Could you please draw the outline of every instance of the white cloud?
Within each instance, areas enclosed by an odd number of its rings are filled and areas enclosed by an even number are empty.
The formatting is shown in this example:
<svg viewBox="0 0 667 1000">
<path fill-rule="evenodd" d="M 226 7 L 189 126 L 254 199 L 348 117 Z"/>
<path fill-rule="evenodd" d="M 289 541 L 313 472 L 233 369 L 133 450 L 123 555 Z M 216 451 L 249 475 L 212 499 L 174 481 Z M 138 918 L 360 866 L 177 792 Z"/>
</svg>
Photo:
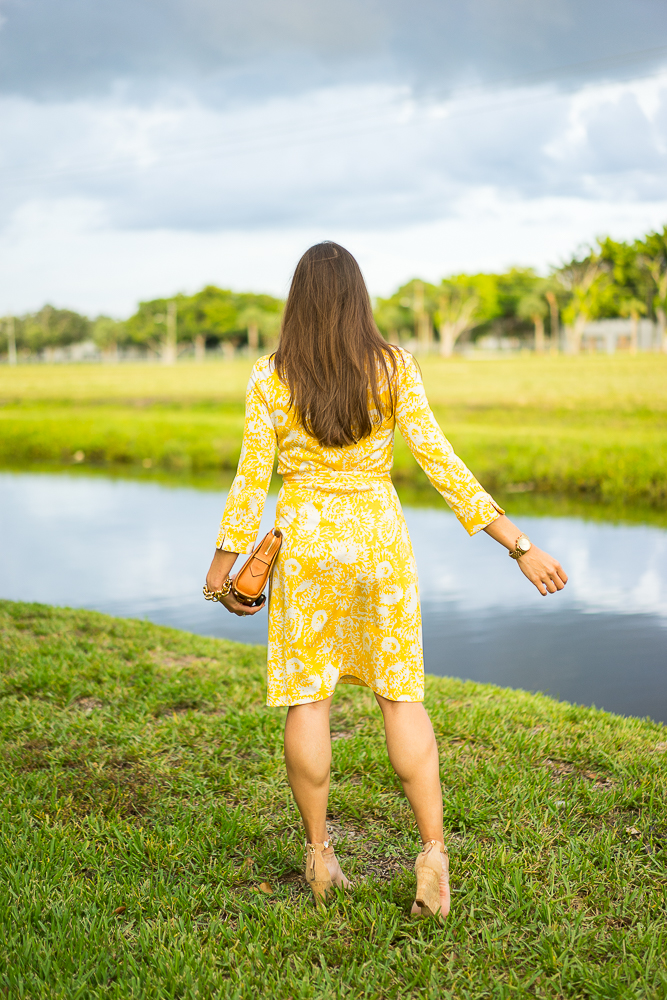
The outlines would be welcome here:
<svg viewBox="0 0 667 1000">
<path fill-rule="evenodd" d="M 147 107 L 110 100 L 47 105 L 13 98 L 0 105 L 6 139 L 0 200 L 5 216 L 25 199 L 86 198 L 99 205 L 111 228 L 213 230 L 257 227 L 323 225 L 387 228 L 453 215 L 462 198 L 478 187 L 490 187 L 512 197 L 580 196 L 613 200 L 656 200 L 664 196 L 667 167 L 667 73 L 643 84 L 589 86 L 573 96 L 547 88 L 459 97 L 446 102 L 416 102 L 406 89 L 374 86 L 329 88 L 294 98 L 276 98 L 248 107 L 223 112 L 182 96 Z"/>
<path fill-rule="evenodd" d="M 515 263 L 545 268 L 601 233 L 630 238 L 667 221 L 667 71 L 645 80 L 588 83 L 571 92 L 547 82 L 493 88 L 461 86 L 461 79 L 483 79 L 480 51 L 489 53 L 497 71 L 510 69 L 511 45 L 501 66 L 499 45 L 506 27 L 526 15 L 516 72 L 530 68 L 545 45 L 554 61 L 579 58 L 578 38 L 598 1 L 580 18 L 570 0 L 562 0 L 529 18 L 520 0 L 509 5 L 507 22 L 494 36 L 495 6 L 487 0 L 430 11 L 433 32 L 444 9 L 451 13 L 453 35 L 441 38 L 443 59 L 459 31 L 458 69 L 438 79 L 455 91 L 445 100 L 404 68 L 429 50 L 416 7 L 402 47 L 392 40 L 410 12 L 399 0 L 386 5 L 349 0 L 336 23 L 342 31 L 327 44 L 317 3 L 297 32 L 302 0 L 283 6 L 272 49 L 264 28 L 274 23 L 276 9 L 253 35 L 249 10 L 201 1 L 195 10 L 173 0 L 154 46 L 162 59 L 181 30 L 184 56 L 227 51 L 229 40 L 219 40 L 223 20 L 239 40 L 237 67 L 248 87 L 224 92 L 213 68 L 194 85 L 177 59 L 169 84 L 149 58 L 152 91 L 138 92 L 134 42 L 125 37 L 136 14 L 145 30 L 152 7 L 144 2 L 108 13 L 110 42 L 99 42 L 107 89 L 94 90 L 86 66 L 72 67 L 74 96 L 38 100 L 14 77 L 14 96 L 0 97 L 3 145 L 0 155 L 0 261 L 5 279 L 0 290 L 0 310 L 36 308 L 46 299 L 92 312 L 130 313 L 139 298 L 197 288 L 205 282 L 284 293 L 294 260 L 311 241 L 330 237 L 349 244 L 364 263 L 372 290 L 379 294 L 418 273 L 434 279 L 450 271 L 500 268 Z M 296 87 L 262 86 L 254 60 L 266 45 L 266 73 L 290 53 L 305 75 Z M 340 60 L 374 52 L 385 47 L 366 79 L 342 69 Z M 23 24 L 12 1 L 3 0 L 8 19 L 0 39 Z M 345 26 L 357 17 L 361 28 L 354 45 L 344 45 Z M 603 32 L 618 24 L 622 5 L 610 4 Z M 39 14 L 43 0 L 24 0 L 22 18 Z M 41 79 L 66 80 L 57 60 Z M 307 75 L 310 58 L 335 69 Z M 94 49 L 82 44 L 78 57 L 94 62 Z M 608 43 L 631 43 L 618 32 L 605 35 Z M 202 24 L 214 35 L 206 49 Z M 253 0 L 252 10 L 261 14 L 263 0 Z M 73 12 L 66 0 L 63 24 Z M 35 38 L 45 28 L 33 22 Z"/>
<path fill-rule="evenodd" d="M 662 225 L 667 217 L 667 199 L 651 202 L 592 201 L 581 198 L 547 198 L 511 201 L 490 189 L 477 189 L 462 197 L 453 216 L 417 224 L 377 228 L 329 225 L 207 232 L 162 229 L 125 231 L 100 226 L 100 211 L 94 204 L 74 201 L 28 205 L 0 239 L 0 267 L 4 276 L 0 291 L 0 313 L 34 310 L 47 301 L 95 314 L 130 315 L 139 299 L 195 290 L 208 283 L 240 289 L 262 290 L 285 296 L 296 260 L 311 243 L 330 237 L 349 247 L 359 260 L 373 294 L 388 294 L 393 288 L 417 274 L 434 281 L 454 271 L 499 270 L 515 263 L 547 268 L 597 233 L 609 233 L 623 239 Z"/>
<path fill-rule="evenodd" d="M 195 89 L 210 103 L 281 93 L 302 93 L 332 82 L 379 81 L 393 85 L 409 85 L 434 93 L 462 82 L 486 82 L 529 74 L 544 79 L 613 77 L 631 66 L 651 66 L 666 56 L 658 49 L 667 29 L 667 10 L 663 0 L 593 0 L 554 0 L 538 3 L 523 0 L 339 0 L 335 5 L 325 0 L 245 0 L 118 0 L 107 4 L 67 0 L 0 0 L 5 22 L 0 33 L 0 92 L 52 98 L 106 93 L 121 80 L 137 94 L 153 97 L 175 81 Z"/>
</svg>

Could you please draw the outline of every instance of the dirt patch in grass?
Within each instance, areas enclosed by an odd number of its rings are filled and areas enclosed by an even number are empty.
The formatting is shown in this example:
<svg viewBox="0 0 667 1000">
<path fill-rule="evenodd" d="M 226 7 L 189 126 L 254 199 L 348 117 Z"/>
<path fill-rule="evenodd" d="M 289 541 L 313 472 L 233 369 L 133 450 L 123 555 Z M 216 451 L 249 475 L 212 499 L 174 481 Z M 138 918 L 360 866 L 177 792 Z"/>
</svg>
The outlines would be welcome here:
<svg viewBox="0 0 667 1000">
<path fill-rule="evenodd" d="M 100 812 L 126 818 L 145 816 L 165 791 L 166 782 L 152 772 L 147 765 L 139 761 L 118 756 L 103 760 L 94 760 L 101 748 L 98 741 L 91 737 L 85 744 L 72 742 L 58 748 L 44 739 L 36 739 L 6 749 L 4 755 L 15 773 L 28 775 L 43 772 L 52 772 L 54 780 L 52 791 L 61 802 L 64 813 L 82 816 Z"/>
<path fill-rule="evenodd" d="M 334 842 L 339 842 L 344 839 L 353 842 L 358 842 L 364 840 L 366 834 L 352 825 L 332 816 L 327 816 L 327 828 L 329 836 Z"/>
<path fill-rule="evenodd" d="M 151 651 L 150 658 L 157 666 L 171 670 L 191 668 L 207 668 L 213 666 L 218 665 L 218 661 L 209 657 L 193 655 L 180 655 L 159 649 Z"/>
<path fill-rule="evenodd" d="M 547 759 L 543 766 L 547 768 L 554 783 L 560 783 L 569 778 L 582 779 L 593 784 L 596 788 L 605 789 L 611 789 L 616 786 L 614 780 L 608 776 L 596 771 L 586 769 L 567 761 Z"/>
<path fill-rule="evenodd" d="M 70 707 L 80 711 L 89 716 L 93 711 L 101 709 L 104 707 L 104 703 L 99 699 L 92 697 L 82 697 L 74 701 Z"/>
<path fill-rule="evenodd" d="M 407 872 L 414 869 L 414 858 L 390 856 L 379 854 L 370 857 L 365 862 L 365 870 L 366 878 L 384 882 L 389 882 L 394 878 Z"/>
<path fill-rule="evenodd" d="M 190 712 L 197 712 L 206 711 L 206 704 L 195 700 L 185 700 L 161 706 L 155 710 L 154 714 L 156 718 L 184 715 Z"/>
<path fill-rule="evenodd" d="M 59 794 L 67 800 L 70 810 L 79 815 L 89 815 L 93 813 L 113 814 L 121 818 L 143 818 L 154 808 L 166 788 L 166 782 L 154 774 L 143 764 L 137 761 L 125 759 L 113 759 L 102 765 L 90 765 L 84 761 L 71 761 L 67 772 L 61 772 L 57 785 Z"/>
<path fill-rule="evenodd" d="M 355 726 L 349 726 L 345 728 L 335 729 L 332 725 L 331 734 L 331 740 L 334 741 L 351 739 L 358 735 L 364 727 L 363 722 Z"/>
<path fill-rule="evenodd" d="M 227 715 L 228 710 L 226 706 L 222 704 L 205 701 L 201 701 L 194 699 L 186 699 L 169 704 L 165 704 L 156 708 L 153 714 L 155 718 L 167 718 L 172 717 L 176 718 L 184 716 L 190 713 L 196 713 L 202 715 L 224 717 Z"/>
<path fill-rule="evenodd" d="M 17 773 L 28 773 L 41 770 L 48 766 L 48 759 L 46 753 L 49 746 L 48 741 L 39 738 L 28 741 L 20 746 L 8 747 L 3 751 L 3 755 Z"/>
</svg>

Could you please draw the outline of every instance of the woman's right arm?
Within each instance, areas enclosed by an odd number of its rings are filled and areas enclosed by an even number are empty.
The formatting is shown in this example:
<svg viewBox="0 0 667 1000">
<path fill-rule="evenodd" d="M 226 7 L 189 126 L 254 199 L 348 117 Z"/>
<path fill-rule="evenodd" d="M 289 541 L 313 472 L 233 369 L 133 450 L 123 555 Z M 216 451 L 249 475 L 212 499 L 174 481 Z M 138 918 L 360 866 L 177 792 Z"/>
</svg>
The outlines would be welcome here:
<svg viewBox="0 0 667 1000">
<path fill-rule="evenodd" d="M 444 498 L 470 535 L 475 534 L 504 513 L 456 454 L 440 428 L 428 404 L 421 376 L 414 359 L 404 353 L 405 365 L 400 360 L 397 384 L 395 418 L 400 431 L 415 458 L 427 475 L 433 485 Z"/>
<path fill-rule="evenodd" d="M 414 361 L 410 358 L 399 375 L 396 409 L 396 421 L 402 434 L 416 459 L 471 536 L 482 529 L 510 551 L 514 550 L 521 533 L 455 454 L 451 445 L 442 432 L 428 404 L 421 377 Z M 516 560 L 524 574 L 543 596 L 563 589 L 567 580 L 567 574 L 555 559 L 531 543 L 530 549 Z"/>
</svg>

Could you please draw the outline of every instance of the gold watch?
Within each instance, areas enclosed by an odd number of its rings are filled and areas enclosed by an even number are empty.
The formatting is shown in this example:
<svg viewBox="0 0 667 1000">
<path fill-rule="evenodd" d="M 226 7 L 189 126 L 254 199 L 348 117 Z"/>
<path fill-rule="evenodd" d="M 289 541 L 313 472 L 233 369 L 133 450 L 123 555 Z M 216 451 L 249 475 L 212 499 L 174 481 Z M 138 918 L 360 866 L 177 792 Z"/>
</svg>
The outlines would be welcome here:
<svg viewBox="0 0 667 1000">
<path fill-rule="evenodd" d="M 509 551 L 509 558 L 518 559 L 529 551 L 532 546 L 530 541 L 526 536 L 522 534 L 516 540 L 514 549 Z"/>
</svg>

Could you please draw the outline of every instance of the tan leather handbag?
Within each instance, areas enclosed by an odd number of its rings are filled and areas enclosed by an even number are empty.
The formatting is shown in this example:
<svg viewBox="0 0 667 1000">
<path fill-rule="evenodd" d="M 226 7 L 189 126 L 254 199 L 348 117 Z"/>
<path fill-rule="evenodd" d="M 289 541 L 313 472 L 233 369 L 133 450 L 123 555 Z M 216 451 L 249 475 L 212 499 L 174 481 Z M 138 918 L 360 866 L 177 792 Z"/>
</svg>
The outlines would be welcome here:
<svg viewBox="0 0 667 1000">
<path fill-rule="evenodd" d="M 282 541 L 282 532 L 277 528 L 273 528 L 260 542 L 235 576 L 232 581 L 231 591 L 239 602 L 247 606 L 257 606 L 263 603 L 265 599 L 264 591 L 279 552 Z"/>
</svg>

